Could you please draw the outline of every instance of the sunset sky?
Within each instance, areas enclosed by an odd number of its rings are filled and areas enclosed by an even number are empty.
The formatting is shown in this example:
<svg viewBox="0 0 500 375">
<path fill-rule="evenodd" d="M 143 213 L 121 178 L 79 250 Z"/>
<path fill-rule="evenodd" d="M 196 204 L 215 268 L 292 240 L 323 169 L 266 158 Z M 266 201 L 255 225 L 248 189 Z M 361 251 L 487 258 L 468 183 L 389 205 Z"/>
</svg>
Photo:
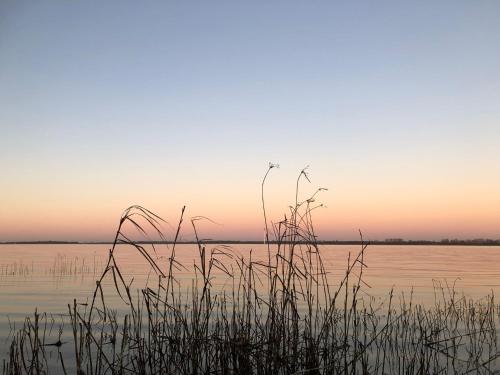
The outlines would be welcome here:
<svg viewBox="0 0 500 375">
<path fill-rule="evenodd" d="M 260 184 L 270 161 L 281 165 L 269 174 L 265 191 L 271 220 L 279 220 L 295 199 L 295 179 L 307 164 L 311 182 L 301 183 L 299 194 L 304 199 L 319 187 L 329 188 L 317 199 L 327 207 L 316 210 L 315 220 L 320 239 L 356 239 L 360 228 L 368 239 L 399 237 L 409 239 L 500 238 L 500 1 L 343 1 L 226 1 L 30 1 L 8 0 L 0 1 L 0 241 L 29 240 L 112 240 L 121 211 L 132 204 L 142 204 L 175 225 L 183 205 L 187 206 L 186 216 L 205 215 L 220 224 L 202 223 L 202 237 L 222 239 L 263 239 Z"/>
</svg>

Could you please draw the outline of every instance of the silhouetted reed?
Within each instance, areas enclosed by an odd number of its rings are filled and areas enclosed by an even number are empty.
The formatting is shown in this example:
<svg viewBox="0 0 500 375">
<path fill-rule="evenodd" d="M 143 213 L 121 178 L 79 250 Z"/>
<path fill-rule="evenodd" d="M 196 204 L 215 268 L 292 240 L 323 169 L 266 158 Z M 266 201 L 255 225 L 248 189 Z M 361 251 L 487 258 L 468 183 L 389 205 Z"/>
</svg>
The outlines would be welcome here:
<svg viewBox="0 0 500 375">
<path fill-rule="evenodd" d="M 168 258 L 161 260 L 154 245 L 139 244 L 126 234 L 125 227 L 130 225 L 144 235 L 151 233 L 164 239 L 160 217 L 140 206 L 132 206 L 123 213 L 105 266 L 88 303 L 74 302 L 68 306 L 69 335 L 62 337 L 63 323 L 54 339 L 48 343 L 46 324 L 48 318 L 35 313 L 34 319 L 27 318 L 23 328 L 13 337 L 9 359 L 4 362 L 3 372 L 7 374 L 40 374 L 51 372 L 86 374 L 322 374 L 385 374 L 490 373 L 500 365 L 496 325 L 500 319 L 500 309 L 491 296 L 474 302 L 442 288 L 433 309 L 414 304 L 411 295 L 394 298 L 392 291 L 384 303 L 378 303 L 365 292 L 368 287 L 363 281 L 364 257 L 367 246 L 361 235 L 362 247 L 347 260 L 345 275 L 339 280 L 331 280 L 322 259 L 313 224 L 316 194 L 305 200 L 299 200 L 300 179 L 308 177 L 304 169 L 297 178 L 296 203 L 281 221 L 269 223 L 265 210 L 264 182 L 274 165 L 270 165 L 261 187 L 267 249 L 267 260 L 256 259 L 251 250 L 244 256 L 228 246 L 209 246 L 199 237 L 197 223 L 204 217 L 194 217 L 189 220 L 197 240 L 198 256 L 193 265 L 193 277 L 188 288 L 178 275 L 191 266 L 177 261 L 177 242 L 185 218 L 182 210 Z M 120 249 L 125 245 L 137 250 L 154 273 L 157 281 L 135 291 L 121 268 L 116 256 Z M 127 314 L 119 316 L 115 308 L 117 296 L 127 308 Z M 58 352 L 49 358 L 47 348 Z"/>
</svg>

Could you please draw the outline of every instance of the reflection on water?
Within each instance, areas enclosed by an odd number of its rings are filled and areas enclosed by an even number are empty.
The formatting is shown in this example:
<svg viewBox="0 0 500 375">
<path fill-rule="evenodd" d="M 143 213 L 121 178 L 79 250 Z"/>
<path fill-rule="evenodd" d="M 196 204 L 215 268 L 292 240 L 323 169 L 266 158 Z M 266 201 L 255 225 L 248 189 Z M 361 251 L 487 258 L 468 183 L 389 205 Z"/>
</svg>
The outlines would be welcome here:
<svg viewBox="0 0 500 375">
<path fill-rule="evenodd" d="M 62 323 L 61 314 L 67 314 L 67 305 L 75 299 L 82 303 L 88 301 L 95 287 L 95 281 L 101 273 L 107 257 L 109 245 L 4 245 L 0 246 L 0 339 L 0 358 L 5 358 L 9 333 L 15 327 L 19 327 L 25 316 L 33 313 L 36 307 L 39 312 L 48 312 L 55 331 Z M 364 270 L 363 279 L 365 283 L 362 290 L 365 296 L 370 296 L 381 301 L 386 300 L 390 290 L 394 288 L 394 295 L 400 297 L 404 293 L 408 299 L 411 292 L 413 301 L 427 305 L 434 304 L 435 300 L 441 298 L 440 293 L 450 294 L 454 288 L 455 292 L 479 299 L 490 293 L 497 294 L 500 290 L 500 247 L 448 246 L 378 246 L 368 247 L 364 261 L 368 268 Z M 150 280 L 151 285 L 156 285 L 156 277 L 151 268 L 133 248 L 119 247 L 115 253 L 123 274 L 127 281 L 133 280 L 132 287 L 143 288 Z M 355 254 L 359 250 L 356 246 L 338 245 L 321 247 L 323 260 L 331 282 L 334 286 L 345 274 L 349 252 Z M 193 264 L 199 253 L 196 245 L 178 245 L 176 250 L 177 260 L 185 266 L 177 271 L 177 276 L 182 288 L 189 289 L 193 275 Z M 267 248 L 262 245 L 237 244 L 230 247 L 237 256 L 248 257 L 251 250 L 253 262 L 267 262 Z M 153 254 L 161 269 L 166 269 L 170 249 L 167 245 L 157 246 L 157 254 Z M 213 283 L 221 288 L 226 288 L 227 276 L 221 271 L 215 270 Z M 103 286 L 113 295 L 112 286 L 108 283 Z M 118 296 L 115 301 L 119 307 Z"/>
</svg>

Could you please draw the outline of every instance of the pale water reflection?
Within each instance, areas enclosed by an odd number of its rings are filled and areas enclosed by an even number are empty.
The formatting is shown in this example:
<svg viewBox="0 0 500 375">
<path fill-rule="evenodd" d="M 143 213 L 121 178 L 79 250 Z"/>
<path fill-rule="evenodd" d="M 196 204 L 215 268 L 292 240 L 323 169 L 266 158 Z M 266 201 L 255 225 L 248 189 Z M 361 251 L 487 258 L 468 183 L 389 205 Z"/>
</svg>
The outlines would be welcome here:
<svg viewBox="0 0 500 375">
<path fill-rule="evenodd" d="M 67 314 L 67 305 L 75 299 L 83 304 L 91 298 L 96 281 L 103 269 L 108 253 L 109 245 L 60 244 L 56 245 L 0 245 L 0 351 L 0 358 L 6 358 L 9 333 L 13 328 L 19 328 L 25 316 L 33 313 L 36 307 L 39 312 L 52 313 L 56 322 L 59 314 Z M 396 246 L 378 245 L 368 247 L 365 253 L 364 262 L 368 266 L 363 273 L 364 286 L 362 290 L 364 296 L 372 296 L 377 300 L 384 301 L 392 288 L 396 297 L 404 294 L 407 299 L 412 291 L 413 302 L 431 306 L 442 293 L 450 293 L 453 286 L 456 293 L 479 299 L 489 294 L 499 295 L 500 289 L 500 247 L 472 246 Z M 148 283 L 155 286 L 157 277 L 142 256 L 132 248 L 117 247 L 116 256 L 127 282 L 134 278 L 132 286 L 143 288 Z M 320 249 L 331 284 L 335 285 L 345 274 L 349 252 L 354 256 L 360 250 L 357 245 L 324 245 Z M 194 263 L 198 256 L 197 245 L 177 245 L 176 252 L 177 260 L 187 268 L 177 271 L 177 277 L 186 289 L 190 287 L 194 271 Z M 263 245 L 238 244 L 230 246 L 230 251 L 237 256 L 249 257 L 251 251 L 253 261 L 267 262 L 267 247 Z M 162 269 L 166 268 L 171 246 L 161 245 L 156 248 L 157 254 L 151 253 Z M 215 272 L 214 284 L 224 288 L 228 278 L 221 272 Z M 118 297 L 113 293 L 112 285 L 108 283 L 104 289 L 118 301 Z M 217 245 L 207 245 L 208 251 Z"/>
</svg>

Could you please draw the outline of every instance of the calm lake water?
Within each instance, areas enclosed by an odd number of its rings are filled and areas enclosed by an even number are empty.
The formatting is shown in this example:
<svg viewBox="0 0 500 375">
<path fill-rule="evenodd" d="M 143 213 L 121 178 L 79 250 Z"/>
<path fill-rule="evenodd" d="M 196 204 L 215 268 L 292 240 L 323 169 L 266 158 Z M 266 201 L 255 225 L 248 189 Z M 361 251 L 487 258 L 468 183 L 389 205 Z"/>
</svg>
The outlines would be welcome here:
<svg viewBox="0 0 500 375">
<path fill-rule="evenodd" d="M 0 245 L 0 360 L 7 356 L 9 337 L 14 328 L 20 328 L 25 317 L 36 310 L 52 314 L 57 323 L 57 317 L 67 313 L 67 305 L 72 303 L 75 297 L 80 303 L 91 299 L 95 284 L 106 262 L 109 245 L 60 245 Z M 391 246 L 380 245 L 367 247 L 364 260 L 368 267 L 364 271 L 363 278 L 366 283 L 363 294 L 384 302 L 393 288 L 396 299 L 404 294 L 407 299 L 413 289 L 413 301 L 430 306 L 453 286 L 456 292 L 478 300 L 491 293 L 500 294 L 500 247 L 464 246 Z M 142 288 L 148 284 L 154 285 L 157 277 L 145 261 L 136 250 L 122 246 L 117 248 L 116 255 L 126 282 L 133 280 L 133 287 Z M 349 251 L 354 257 L 359 250 L 359 246 L 349 245 L 321 246 L 322 255 L 332 285 L 338 283 L 345 273 Z M 199 252 L 195 245 L 178 245 L 176 249 L 177 260 L 187 268 L 176 273 L 184 287 L 189 288 L 194 272 L 194 262 Z M 267 248 L 263 245 L 238 244 L 222 250 L 247 258 L 252 250 L 252 260 L 267 260 Z M 167 261 L 172 247 L 162 246 L 157 247 L 157 254 L 152 253 L 161 268 L 166 269 Z M 227 278 L 220 272 L 214 283 L 225 289 Z M 115 298 L 111 278 L 105 287 L 105 292 L 109 293 L 111 301 Z M 208 245 L 206 249 L 211 250 L 216 245 Z"/>
</svg>

